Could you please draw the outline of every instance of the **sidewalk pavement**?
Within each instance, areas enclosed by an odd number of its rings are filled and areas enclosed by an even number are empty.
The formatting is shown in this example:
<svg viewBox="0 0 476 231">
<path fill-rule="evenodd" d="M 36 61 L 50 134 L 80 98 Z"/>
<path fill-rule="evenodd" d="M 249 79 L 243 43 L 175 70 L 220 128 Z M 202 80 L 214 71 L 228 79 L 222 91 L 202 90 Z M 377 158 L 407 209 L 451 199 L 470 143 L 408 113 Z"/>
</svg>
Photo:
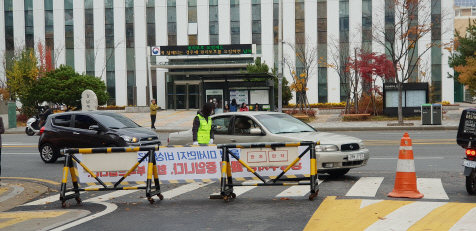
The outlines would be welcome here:
<svg viewBox="0 0 476 231">
<path fill-rule="evenodd" d="M 385 130 L 456 130 L 458 129 L 460 117 L 463 110 L 469 108 L 476 107 L 476 105 L 465 103 L 459 103 L 460 105 L 459 110 L 449 110 L 443 117 L 442 125 L 421 125 L 421 120 L 411 121 L 405 120 L 404 123 L 413 123 L 413 126 L 391 126 L 397 123 L 397 121 L 367 121 L 341 122 L 341 114 L 335 114 L 317 115 L 317 119 L 309 123 L 312 127 L 319 131 L 362 131 Z M 155 126 L 158 133 L 168 133 L 189 130 L 192 126 L 192 122 L 197 113 L 196 109 L 187 111 L 183 110 L 178 111 L 174 110 L 164 110 L 157 113 Z M 149 113 L 127 113 L 124 111 L 116 111 L 127 117 L 144 127 L 150 127 L 151 125 Z M 4 133 L 8 134 L 25 134 L 25 127 L 10 128 Z"/>
</svg>

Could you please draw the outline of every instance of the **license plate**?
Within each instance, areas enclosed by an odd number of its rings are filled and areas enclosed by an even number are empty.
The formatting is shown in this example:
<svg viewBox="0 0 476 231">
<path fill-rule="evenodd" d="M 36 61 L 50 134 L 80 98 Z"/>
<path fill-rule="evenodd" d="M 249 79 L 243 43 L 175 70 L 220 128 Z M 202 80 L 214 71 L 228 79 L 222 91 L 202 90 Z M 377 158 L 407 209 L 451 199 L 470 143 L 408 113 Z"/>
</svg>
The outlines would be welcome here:
<svg viewBox="0 0 476 231">
<path fill-rule="evenodd" d="M 474 161 L 472 161 L 464 160 L 463 166 L 471 168 L 476 168 L 476 162 Z"/>
<path fill-rule="evenodd" d="M 359 153 L 361 154 L 348 154 L 348 161 L 363 160 L 364 160 L 365 156 L 363 153 Z"/>
</svg>

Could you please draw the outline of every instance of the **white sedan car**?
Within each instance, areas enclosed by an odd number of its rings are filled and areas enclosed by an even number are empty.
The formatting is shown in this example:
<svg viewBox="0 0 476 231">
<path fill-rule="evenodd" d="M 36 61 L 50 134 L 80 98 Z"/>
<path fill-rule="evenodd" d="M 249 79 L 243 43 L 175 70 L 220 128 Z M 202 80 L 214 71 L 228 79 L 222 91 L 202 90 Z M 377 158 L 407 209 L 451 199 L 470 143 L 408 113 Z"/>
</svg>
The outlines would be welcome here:
<svg viewBox="0 0 476 231">
<path fill-rule="evenodd" d="M 215 138 L 214 144 L 239 143 L 285 142 L 308 141 L 319 141 L 321 144 L 316 146 L 316 152 L 318 160 L 318 172 L 325 173 L 336 176 L 341 176 L 346 174 L 350 169 L 365 166 L 369 158 L 369 150 L 365 148 L 363 141 L 357 138 L 349 136 L 317 131 L 307 124 L 289 115 L 283 113 L 269 112 L 234 112 L 219 114 L 212 116 L 212 126 Z M 174 133 L 169 135 L 169 145 L 192 145 L 192 129 L 187 131 Z"/>
</svg>

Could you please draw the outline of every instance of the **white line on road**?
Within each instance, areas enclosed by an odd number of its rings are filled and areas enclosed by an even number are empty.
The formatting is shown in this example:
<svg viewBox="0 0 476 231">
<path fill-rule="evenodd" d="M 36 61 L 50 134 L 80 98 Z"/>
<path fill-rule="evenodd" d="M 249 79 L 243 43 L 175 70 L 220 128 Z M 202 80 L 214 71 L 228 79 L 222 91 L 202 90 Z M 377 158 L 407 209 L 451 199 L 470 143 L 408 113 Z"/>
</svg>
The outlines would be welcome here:
<svg viewBox="0 0 476 231">
<path fill-rule="evenodd" d="M 360 208 L 361 209 L 367 206 L 383 201 L 384 200 L 369 200 L 366 199 L 362 200 Z"/>
<path fill-rule="evenodd" d="M 197 189 L 208 185 L 213 183 L 215 182 L 193 182 L 195 183 L 190 183 L 173 189 L 162 193 L 162 194 L 164 197 L 165 198 L 171 199 L 172 198 L 180 195 Z"/>
<path fill-rule="evenodd" d="M 424 199 L 444 199 L 448 200 L 449 198 L 444 189 L 440 178 L 417 178 L 417 187 L 420 192 L 420 193 L 424 194 L 423 200 Z"/>
<path fill-rule="evenodd" d="M 380 160 L 398 160 L 398 159 L 396 156 L 395 158 L 391 157 L 372 157 L 369 159 Z M 436 159 L 443 159 L 446 157 L 414 157 L 415 160 L 419 160 Z"/>
<path fill-rule="evenodd" d="M 89 221 L 102 216 L 110 213 L 116 210 L 117 209 L 117 205 L 111 203 L 103 202 L 95 202 L 93 203 L 100 204 L 106 206 L 106 209 L 100 212 L 78 220 L 76 221 L 63 226 L 61 226 L 55 229 L 54 229 L 50 231 L 60 231 L 68 229 L 81 224 Z"/>
<path fill-rule="evenodd" d="M 278 197 L 300 197 L 304 196 L 308 193 L 310 192 L 310 186 L 308 185 L 295 185 L 297 186 L 292 186 L 283 191 L 277 195 L 275 196 Z M 323 181 L 324 180 L 318 180 L 318 184 L 320 185 Z M 308 182 L 310 181 L 306 181 L 304 182 Z"/>
<path fill-rule="evenodd" d="M 120 190 L 94 197 L 84 201 L 85 202 L 89 202 L 94 203 L 99 202 L 103 202 L 117 198 L 125 195 L 133 193 L 138 191 L 140 190 Z M 137 185 L 137 187 L 142 187 L 146 185 L 144 185 Z"/>
<path fill-rule="evenodd" d="M 37 200 L 34 201 L 26 204 L 20 205 L 23 206 L 31 206 L 48 204 L 53 202 L 57 202 L 59 203 L 60 194 L 55 194 L 57 195 L 54 195 Z M 103 187 L 102 185 L 93 185 L 86 188 L 98 188 Z M 74 194 L 74 192 L 70 192 L 65 195 Z"/>
<path fill-rule="evenodd" d="M 404 206 L 385 216 L 386 219 L 381 219 L 374 223 L 365 230 L 368 231 L 374 231 L 389 230 L 391 226 L 393 231 L 403 231 L 409 228 L 432 211 L 437 208 L 447 203 L 445 202 L 415 202 Z"/>
<path fill-rule="evenodd" d="M 237 195 L 235 196 L 239 196 L 259 186 L 235 186 L 234 188 L 233 186 L 233 192 Z M 260 180 L 253 180 L 249 181 L 242 182 L 244 183 L 251 183 L 249 184 L 256 183 L 262 183 L 262 181 Z M 219 192 L 211 194 L 211 197 L 216 196 L 218 196 L 222 193 Z"/>
<path fill-rule="evenodd" d="M 347 193 L 346 196 L 354 196 L 371 197 L 375 197 L 379 187 L 384 179 L 384 177 L 361 177 L 351 188 Z"/>
<path fill-rule="evenodd" d="M 2 155 L 39 155 L 39 153 L 3 153 L 2 151 Z"/>
<path fill-rule="evenodd" d="M 11 184 L 0 183 L 0 187 L 2 185 L 5 187 L 9 186 L 14 188 L 12 192 L 11 192 L 7 195 L 0 197 L 0 202 L 6 201 L 6 200 L 16 196 L 20 194 L 20 193 L 24 191 L 24 188 L 20 186 L 18 186 Z"/>
</svg>

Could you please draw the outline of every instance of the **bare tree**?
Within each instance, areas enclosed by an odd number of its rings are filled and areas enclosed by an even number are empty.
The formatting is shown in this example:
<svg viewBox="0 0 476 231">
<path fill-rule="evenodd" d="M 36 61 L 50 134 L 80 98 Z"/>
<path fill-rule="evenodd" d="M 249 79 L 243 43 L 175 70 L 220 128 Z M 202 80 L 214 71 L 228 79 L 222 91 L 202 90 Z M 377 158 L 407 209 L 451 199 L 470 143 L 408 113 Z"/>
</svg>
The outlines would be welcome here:
<svg viewBox="0 0 476 231">
<path fill-rule="evenodd" d="M 106 38 L 102 37 L 94 41 L 94 45 L 93 52 L 92 54 L 87 54 L 86 50 L 78 49 L 76 50 L 81 50 L 85 55 L 86 59 L 86 63 L 92 65 L 90 66 L 94 66 L 97 64 L 98 54 L 100 50 L 99 48 L 102 43 L 105 43 Z M 106 52 L 108 51 L 108 47 L 104 47 L 105 57 L 104 64 L 101 68 L 101 73 L 96 73 L 96 76 L 103 77 L 104 74 L 106 70 L 108 61 L 112 58 L 115 53 L 116 48 L 125 41 L 123 40 L 119 40 L 121 41 L 116 42 L 113 47 L 112 46 L 111 52 Z M 79 41 L 80 41 L 86 46 L 84 41 L 85 40 L 80 38 Z"/>
<path fill-rule="evenodd" d="M 285 42 L 292 50 L 292 54 L 284 54 L 285 59 L 285 63 L 288 67 L 293 78 L 293 82 L 291 86 L 291 89 L 296 92 L 297 99 L 296 104 L 293 110 L 298 107 L 301 114 L 303 109 L 311 109 L 307 96 L 306 92 L 308 89 L 307 87 L 309 79 L 314 74 L 317 69 L 318 60 L 318 49 L 317 44 L 315 45 L 309 37 L 305 37 L 305 43 L 299 44 L 289 42 Z M 305 110 L 306 115 L 308 110 Z"/>
<path fill-rule="evenodd" d="M 431 9 L 438 9 L 441 4 L 440 0 L 402 0 L 398 1 L 392 0 L 380 0 L 387 3 L 386 7 L 382 8 L 378 14 L 385 15 L 386 11 L 394 13 L 395 23 L 385 23 L 377 24 L 372 28 L 374 32 L 372 35 L 372 40 L 384 48 L 390 60 L 392 61 L 396 76 L 394 80 L 397 84 L 399 94 L 398 99 L 398 123 L 403 126 L 402 105 L 402 93 L 403 83 L 408 82 L 414 74 L 426 52 L 430 51 L 434 47 L 443 45 L 430 42 L 424 46 L 418 46 L 418 49 L 414 49 L 420 40 L 427 35 L 432 36 L 439 36 L 446 33 L 451 32 L 450 27 L 446 28 L 442 28 L 443 23 L 451 18 L 451 9 L 441 9 L 441 14 L 432 14 Z"/>
<path fill-rule="evenodd" d="M 348 67 L 349 62 L 352 58 L 350 52 L 350 48 L 355 48 L 356 46 L 352 43 L 339 43 L 339 40 L 330 36 L 330 39 L 328 39 L 329 45 L 329 53 L 327 67 L 335 70 L 339 77 L 341 85 L 341 90 L 343 90 L 346 95 L 346 102 L 345 113 L 350 113 L 351 102 L 353 101 L 354 105 L 354 108 L 357 114 L 358 108 L 358 97 L 362 90 L 362 87 L 359 86 L 361 82 L 357 71 L 355 71 L 358 67 Z M 353 58 L 357 59 L 356 57 Z"/>
</svg>

